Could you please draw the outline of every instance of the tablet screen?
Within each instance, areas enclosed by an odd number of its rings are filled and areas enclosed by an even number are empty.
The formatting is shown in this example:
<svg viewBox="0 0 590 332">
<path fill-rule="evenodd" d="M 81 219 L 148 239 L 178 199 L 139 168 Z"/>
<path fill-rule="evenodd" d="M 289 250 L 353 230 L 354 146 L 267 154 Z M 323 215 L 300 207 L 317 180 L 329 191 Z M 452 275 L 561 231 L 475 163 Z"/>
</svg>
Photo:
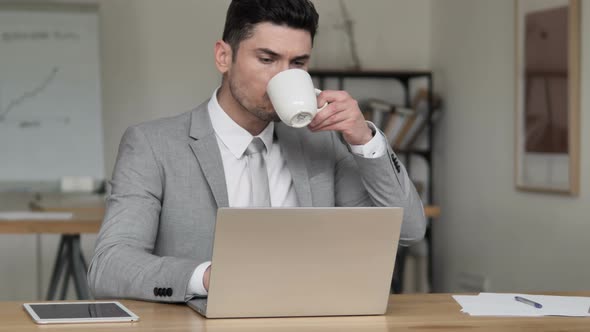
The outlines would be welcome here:
<svg viewBox="0 0 590 332">
<path fill-rule="evenodd" d="M 91 318 L 120 318 L 131 317 L 130 315 L 114 303 L 68 303 L 64 304 L 32 304 L 30 306 L 41 319 L 68 319 Z"/>
</svg>

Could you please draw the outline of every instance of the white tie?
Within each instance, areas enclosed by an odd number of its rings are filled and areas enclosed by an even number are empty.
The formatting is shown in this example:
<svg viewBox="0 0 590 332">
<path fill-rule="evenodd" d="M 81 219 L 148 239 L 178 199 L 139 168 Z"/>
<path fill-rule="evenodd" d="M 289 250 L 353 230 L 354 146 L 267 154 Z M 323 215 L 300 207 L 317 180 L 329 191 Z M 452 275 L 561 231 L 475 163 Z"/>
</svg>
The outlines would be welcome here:
<svg viewBox="0 0 590 332">
<path fill-rule="evenodd" d="M 269 190 L 268 177 L 267 171 L 263 155 L 263 153 L 266 149 L 262 140 L 258 137 L 254 137 L 252 141 L 249 145 L 245 153 L 248 158 L 248 164 L 250 173 L 251 185 L 251 206 L 256 207 L 270 207 L 271 205 Z"/>
</svg>

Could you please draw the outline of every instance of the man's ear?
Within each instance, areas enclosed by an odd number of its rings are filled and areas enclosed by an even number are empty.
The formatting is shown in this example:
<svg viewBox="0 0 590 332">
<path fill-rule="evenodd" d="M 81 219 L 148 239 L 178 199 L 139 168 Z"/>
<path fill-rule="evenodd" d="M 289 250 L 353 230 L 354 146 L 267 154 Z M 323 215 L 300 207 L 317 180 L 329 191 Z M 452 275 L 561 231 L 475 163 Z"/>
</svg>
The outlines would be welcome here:
<svg viewBox="0 0 590 332">
<path fill-rule="evenodd" d="M 232 51 L 231 46 L 222 40 L 218 40 L 215 45 L 215 63 L 218 70 L 223 74 L 227 73 L 231 67 L 232 61 Z"/>
</svg>

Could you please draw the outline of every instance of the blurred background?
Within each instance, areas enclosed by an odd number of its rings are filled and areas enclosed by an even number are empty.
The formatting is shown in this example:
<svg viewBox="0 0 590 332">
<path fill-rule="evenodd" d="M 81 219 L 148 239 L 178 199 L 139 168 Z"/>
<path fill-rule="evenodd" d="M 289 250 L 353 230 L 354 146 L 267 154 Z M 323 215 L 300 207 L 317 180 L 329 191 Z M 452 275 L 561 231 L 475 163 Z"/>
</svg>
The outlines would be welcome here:
<svg viewBox="0 0 590 332">
<path fill-rule="evenodd" d="M 515 0 L 314 0 L 321 19 L 310 66 L 317 84 L 329 89 L 341 86 L 362 102 L 367 118 L 378 122 L 393 143 L 400 139 L 399 154 L 406 162 L 427 206 L 433 207 L 428 240 L 404 252 L 401 292 L 513 291 L 554 291 L 587 290 L 590 271 L 586 256 L 590 249 L 590 215 L 589 178 L 584 170 L 590 169 L 590 116 L 589 66 L 590 44 L 584 36 L 590 34 L 590 6 L 580 6 L 580 66 L 573 68 L 580 77 L 579 114 L 579 193 L 572 195 L 517 190 L 515 183 L 518 135 L 515 112 L 519 81 L 515 77 L 518 42 Z M 58 297 L 76 298 L 76 273 L 92 256 L 102 201 L 114 165 L 120 139 L 127 126 L 189 111 L 209 97 L 222 80 L 213 63 L 213 45 L 221 37 L 228 0 L 140 0 L 0 1 L 0 212 L 41 211 L 66 214 L 51 217 L 80 219 L 79 231 L 44 220 L 46 232 L 33 225 L 39 215 L 5 215 L 0 221 L 0 300 L 34 300 L 47 298 L 56 259 L 72 277 L 69 287 L 56 289 Z M 403 129 L 416 135 L 411 144 L 396 136 Z M 36 31 L 49 31 L 49 36 L 35 35 Z M 60 239 L 68 249 L 60 251 Z M 22 44 L 37 40 L 33 47 Z"/>
</svg>

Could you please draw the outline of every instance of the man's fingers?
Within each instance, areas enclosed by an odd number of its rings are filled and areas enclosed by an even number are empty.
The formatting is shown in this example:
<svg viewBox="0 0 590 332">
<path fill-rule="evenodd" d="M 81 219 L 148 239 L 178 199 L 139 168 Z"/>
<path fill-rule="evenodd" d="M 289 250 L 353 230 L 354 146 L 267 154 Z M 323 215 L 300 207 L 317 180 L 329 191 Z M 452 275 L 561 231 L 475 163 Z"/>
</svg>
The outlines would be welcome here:
<svg viewBox="0 0 590 332">
<path fill-rule="evenodd" d="M 330 130 L 335 130 L 340 131 L 347 127 L 343 126 L 346 122 L 351 120 L 349 115 L 345 112 L 338 112 L 325 120 L 319 125 L 310 129 L 313 131 Z"/>
<path fill-rule="evenodd" d="M 358 104 L 354 99 L 349 99 L 343 102 L 335 102 L 330 104 L 322 111 L 318 112 L 315 118 L 310 124 L 310 129 L 316 129 L 317 127 L 324 126 L 324 122 L 332 117 L 337 114 L 341 113 L 345 113 L 347 118 L 355 117 L 354 113 L 357 108 Z"/>
<path fill-rule="evenodd" d="M 319 95 L 317 99 L 318 103 L 318 107 L 321 107 L 327 103 L 333 103 L 347 100 L 348 99 L 352 99 L 352 97 L 345 91 L 323 90 Z"/>
<path fill-rule="evenodd" d="M 309 127 L 313 129 L 313 128 L 318 126 L 322 124 L 324 121 L 342 110 L 340 105 L 337 103 L 331 103 L 323 109 L 324 110 L 318 112 L 311 123 L 310 123 Z"/>
</svg>

